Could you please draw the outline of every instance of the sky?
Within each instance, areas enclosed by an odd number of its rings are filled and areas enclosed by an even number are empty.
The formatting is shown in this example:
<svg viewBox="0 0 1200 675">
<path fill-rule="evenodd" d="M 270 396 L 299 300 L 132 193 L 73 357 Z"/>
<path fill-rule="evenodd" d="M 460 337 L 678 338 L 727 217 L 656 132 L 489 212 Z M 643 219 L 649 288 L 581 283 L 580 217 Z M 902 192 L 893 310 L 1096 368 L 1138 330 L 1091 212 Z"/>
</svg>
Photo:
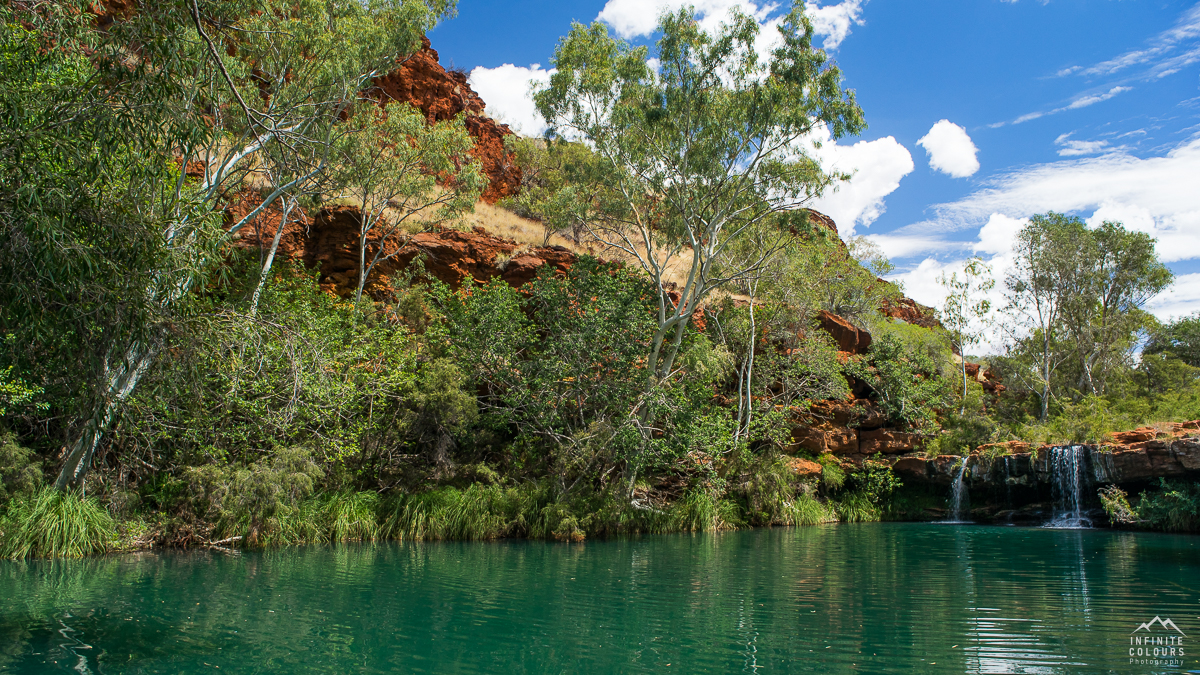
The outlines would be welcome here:
<svg viewBox="0 0 1200 675">
<path fill-rule="evenodd" d="M 1163 321 L 1200 310 L 1200 2 L 1133 0 L 821 0 L 805 3 L 823 48 L 834 58 L 863 110 L 869 128 L 859 136 L 825 142 L 818 154 L 824 167 L 854 176 L 811 206 L 835 218 L 842 236 L 865 235 L 881 246 L 898 268 L 892 277 L 918 302 L 938 307 L 944 296 L 937 277 L 960 269 L 968 257 L 979 256 L 989 263 L 997 280 L 997 303 L 1011 258 L 1011 241 L 1030 215 L 1052 210 L 1079 216 L 1094 226 L 1108 219 L 1156 237 L 1159 256 L 1177 276 L 1173 287 L 1147 305 Z M 460 0 L 457 15 L 428 34 L 444 65 L 465 69 L 492 114 L 525 135 L 538 135 L 544 127 L 529 98 L 530 84 L 548 78 L 555 46 L 573 22 L 602 21 L 617 35 L 636 44 L 653 44 L 657 14 L 685 3 L 674 0 L 488 2 Z M 786 7 L 766 0 L 694 0 L 702 25 L 715 26 L 734 5 L 756 17 L 768 31 Z"/>
</svg>

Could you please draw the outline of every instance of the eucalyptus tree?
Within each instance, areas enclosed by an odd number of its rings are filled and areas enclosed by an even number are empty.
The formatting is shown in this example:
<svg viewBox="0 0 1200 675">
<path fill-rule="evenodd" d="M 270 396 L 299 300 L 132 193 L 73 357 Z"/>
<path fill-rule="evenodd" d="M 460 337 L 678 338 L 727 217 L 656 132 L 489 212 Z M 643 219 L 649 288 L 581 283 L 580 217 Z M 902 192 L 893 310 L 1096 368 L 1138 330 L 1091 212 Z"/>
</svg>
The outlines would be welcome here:
<svg viewBox="0 0 1200 675">
<path fill-rule="evenodd" d="M 55 352 L 62 370 L 51 375 L 64 383 L 68 440 L 63 466 L 56 484 L 60 489 L 80 483 L 108 426 L 157 356 L 172 317 L 218 257 L 221 246 L 283 196 L 317 179 L 327 170 L 345 110 L 369 82 L 419 47 L 419 37 L 454 7 L 444 0 L 178 0 L 145 4 L 97 20 L 88 2 L 27 2 L 3 7 L 5 67 L 0 98 L 7 114 L 0 124 L 0 169 L 6 174 L 0 196 L 5 251 L 15 255 L 5 261 L 3 329 L 26 337 L 23 357 L 31 361 Z M 231 198 L 245 202 L 244 216 L 226 222 L 222 211 Z M 75 363 L 62 354 L 75 350 Z"/>
<path fill-rule="evenodd" d="M 427 125 L 424 114 L 408 103 L 393 103 L 381 108 L 372 102 L 358 107 L 347 123 L 350 130 L 338 146 L 338 182 L 352 192 L 359 209 L 358 274 L 355 302 L 360 300 L 368 277 L 377 265 L 402 250 L 406 233 L 414 230 L 425 230 L 458 216 L 472 208 L 486 184 L 480 165 L 469 153 L 474 146 L 461 116 Z"/>
<path fill-rule="evenodd" d="M 1013 372 L 1040 400 L 1040 419 L 1047 419 L 1050 402 L 1064 386 L 1088 394 L 1104 394 L 1107 375 L 1128 362 L 1136 345 L 1136 332 L 1147 326 L 1150 319 L 1141 307 L 1172 282 L 1172 275 L 1156 256 L 1153 239 L 1144 233 L 1130 232 L 1117 223 L 1106 222 L 1091 230 L 1081 219 L 1052 212 L 1034 216 L 1018 234 L 1013 265 L 1006 275 L 1006 313 L 1011 320 L 1003 324 L 1011 342 L 1011 352 L 1029 366 Z"/>
<path fill-rule="evenodd" d="M 937 281 L 948 291 L 939 318 L 948 335 L 951 342 L 958 350 L 962 380 L 962 399 L 959 414 L 965 414 L 968 389 L 966 369 L 967 348 L 980 343 L 986 335 L 991 312 L 991 300 L 986 296 L 996 286 L 991 274 L 991 269 L 977 256 L 967 260 L 960 279 L 956 271 L 948 277 L 943 273 Z"/>
<path fill-rule="evenodd" d="M 760 28 L 756 20 L 736 10 L 712 34 L 702 29 L 690 7 L 661 16 L 654 62 L 646 47 L 634 47 L 610 36 L 602 24 L 574 25 L 554 52 L 555 71 L 547 86 L 534 94 L 537 107 L 557 135 L 587 143 L 601 159 L 602 171 L 593 172 L 587 193 L 592 197 L 581 223 L 599 243 L 628 255 L 658 288 L 664 287 L 674 263 L 684 260 L 677 285 L 678 301 L 656 292 L 656 329 L 646 357 L 646 392 L 671 378 L 690 317 L 713 291 L 759 268 L 791 239 L 792 227 L 804 203 L 822 192 L 833 180 L 803 148 L 813 131 L 824 124 L 835 138 L 866 128 L 852 92 L 842 90 L 840 70 L 812 42 L 813 28 L 799 3 L 779 23 L 777 45 L 763 58 L 757 50 Z M 776 228 L 754 257 L 738 269 L 719 271 L 717 263 L 730 244 L 761 224 Z M 652 412 L 648 403 L 638 412 L 643 425 L 649 425 Z M 638 467 L 630 465 L 627 476 L 632 487 Z"/>
<path fill-rule="evenodd" d="M 1010 351 L 1021 361 L 1028 361 L 1028 367 L 1015 369 L 1014 373 L 1024 387 L 1035 393 L 1039 400 L 1039 419 L 1047 419 L 1054 390 L 1054 375 L 1069 355 L 1062 337 L 1063 281 L 1068 276 L 1084 229 L 1081 224 L 1070 223 L 1062 215 L 1052 214 L 1034 216 L 1018 234 L 1014 247 L 1014 260 L 1005 277 L 1006 304 L 1003 310 L 1009 320 L 1001 324 L 1010 341 Z"/>
<path fill-rule="evenodd" d="M 1157 323 L 1142 308 L 1152 298 L 1168 287 L 1173 282 L 1173 275 L 1158 259 L 1155 249 L 1155 240 L 1146 233 L 1129 231 L 1119 223 L 1105 221 L 1093 229 L 1087 230 L 1076 255 L 1077 263 L 1066 280 L 1063 322 L 1074 348 L 1078 390 L 1095 395 L 1104 395 L 1109 375 L 1115 370 L 1128 365 L 1137 341 L 1134 334 Z"/>
</svg>

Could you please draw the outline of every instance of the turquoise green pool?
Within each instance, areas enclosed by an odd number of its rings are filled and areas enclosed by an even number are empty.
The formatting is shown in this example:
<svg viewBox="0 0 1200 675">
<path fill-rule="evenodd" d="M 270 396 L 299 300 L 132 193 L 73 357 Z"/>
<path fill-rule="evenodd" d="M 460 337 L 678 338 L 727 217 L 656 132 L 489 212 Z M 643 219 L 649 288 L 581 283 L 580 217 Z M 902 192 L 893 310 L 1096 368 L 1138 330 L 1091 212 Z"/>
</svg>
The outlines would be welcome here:
<svg viewBox="0 0 1200 675">
<path fill-rule="evenodd" d="M 886 673 L 1135 673 L 1200 671 L 1200 537 L 1132 533 L 914 524 L 863 524 L 666 536 L 572 544 L 520 541 L 364 545 L 294 548 L 227 555 L 219 552 L 156 553 L 77 561 L 0 562 L 0 673 Z M 1183 654 L 1129 657 L 1139 641 L 1142 649 L 1181 650 Z"/>
</svg>

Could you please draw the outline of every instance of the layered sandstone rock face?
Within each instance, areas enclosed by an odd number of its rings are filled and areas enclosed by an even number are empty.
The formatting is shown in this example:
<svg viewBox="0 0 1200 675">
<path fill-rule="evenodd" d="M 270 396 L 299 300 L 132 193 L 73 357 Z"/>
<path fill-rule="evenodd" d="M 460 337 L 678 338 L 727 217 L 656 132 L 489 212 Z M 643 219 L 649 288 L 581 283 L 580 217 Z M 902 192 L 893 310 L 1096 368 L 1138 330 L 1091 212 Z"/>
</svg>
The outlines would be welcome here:
<svg viewBox="0 0 1200 675">
<path fill-rule="evenodd" d="M 431 48 L 428 38 L 422 38 L 422 49 L 403 60 L 396 69 L 384 76 L 374 80 L 374 87 L 369 93 L 384 103 L 395 101 L 412 104 L 424 113 L 429 123 L 450 119 L 459 114 L 464 113 L 466 127 L 476 143 L 472 154 L 481 162 L 489 183 L 482 196 L 485 202 L 493 203 L 518 191 L 521 179 L 520 169 L 510 161 L 504 149 L 504 138 L 513 133 L 507 125 L 498 124 L 485 114 L 485 103 L 468 84 L 466 72 L 446 71 L 440 63 L 437 51 Z"/>
<path fill-rule="evenodd" d="M 933 308 L 922 305 L 906 296 L 894 301 L 884 301 L 881 309 L 886 316 L 904 321 L 911 324 L 929 328 L 940 326 Z"/>
<path fill-rule="evenodd" d="M 1076 446 L 1082 449 L 1081 471 L 1087 484 L 1137 484 L 1160 478 L 1200 477 L 1200 420 L 1173 424 L 1168 432 L 1148 427 L 1110 434 L 1112 444 Z M 1056 446 L 1045 445 L 1035 448 L 1024 442 L 1011 441 L 982 447 L 965 459 L 967 469 L 964 480 L 976 487 L 1007 489 L 1016 488 L 1048 488 L 1053 481 L 1050 457 Z M 910 456 L 899 458 L 893 463 L 893 470 L 908 480 L 948 486 L 956 480 L 963 457 L 956 455 L 945 455 L 936 457 Z"/>
<path fill-rule="evenodd" d="M 471 231 L 445 230 L 389 238 L 383 241 L 380 261 L 367 279 L 364 292 L 371 297 L 382 298 L 390 293 L 394 276 L 406 270 L 419 255 L 426 275 L 457 289 L 469 278 L 482 282 L 498 277 L 517 287 L 531 280 L 542 266 L 549 265 L 564 273 L 576 260 L 576 254 L 560 246 L 525 248 L 513 240 L 495 236 L 478 227 Z M 321 289 L 342 297 L 351 297 L 357 288 L 359 264 L 359 210 L 355 207 L 343 206 L 323 209 L 313 216 L 295 210 L 284 227 L 277 253 L 278 258 L 303 262 L 306 267 L 318 270 Z M 265 250 L 270 247 L 282 216 L 280 209 L 274 205 L 245 227 L 235 244 L 239 249 Z M 380 237 L 376 233 L 368 238 L 366 254 L 368 263 L 380 250 Z M 237 201 L 228 210 L 228 220 L 233 221 L 245 215 L 247 201 Z"/>
</svg>

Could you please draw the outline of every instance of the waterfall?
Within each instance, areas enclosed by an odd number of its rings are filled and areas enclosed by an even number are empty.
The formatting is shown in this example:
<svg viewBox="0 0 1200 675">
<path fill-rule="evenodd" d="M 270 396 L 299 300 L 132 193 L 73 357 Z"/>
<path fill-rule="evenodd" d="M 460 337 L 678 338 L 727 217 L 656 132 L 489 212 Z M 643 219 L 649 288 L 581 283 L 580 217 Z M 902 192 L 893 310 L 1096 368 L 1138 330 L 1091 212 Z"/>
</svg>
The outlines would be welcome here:
<svg viewBox="0 0 1200 675">
<path fill-rule="evenodd" d="M 1049 451 L 1048 466 L 1054 500 L 1053 518 L 1044 526 L 1052 528 L 1074 529 L 1091 527 L 1091 521 L 1083 515 L 1082 503 L 1084 492 L 1084 468 L 1086 450 L 1082 445 L 1052 447 Z"/>
<path fill-rule="evenodd" d="M 952 488 L 950 503 L 951 508 L 948 523 L 964 523 L 969 521 L 965 520 L 964 513 L 964 509 L 968 502 L 967 495 L 967 489 L 965 481 L 965 474 L 967 466 L 967 457 L 963 457 L 954 482 Z"/>
<path fill-rule="evenodd" d="M 1003 458 L 1005 476 L 1004 481 L 1006 492 L 1006 508 L 1012 509 L 1011 484 L 1010 456 L 1006 454 Z"/>
</svg>

